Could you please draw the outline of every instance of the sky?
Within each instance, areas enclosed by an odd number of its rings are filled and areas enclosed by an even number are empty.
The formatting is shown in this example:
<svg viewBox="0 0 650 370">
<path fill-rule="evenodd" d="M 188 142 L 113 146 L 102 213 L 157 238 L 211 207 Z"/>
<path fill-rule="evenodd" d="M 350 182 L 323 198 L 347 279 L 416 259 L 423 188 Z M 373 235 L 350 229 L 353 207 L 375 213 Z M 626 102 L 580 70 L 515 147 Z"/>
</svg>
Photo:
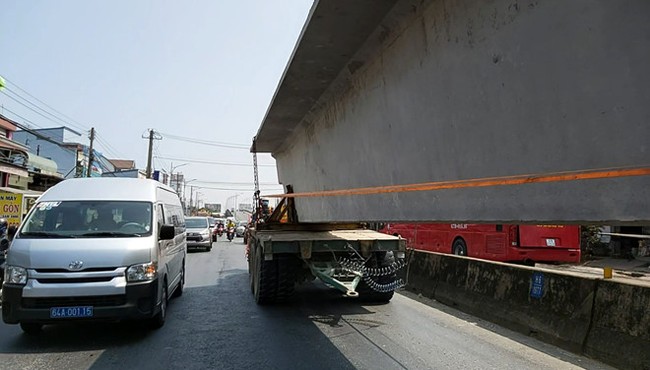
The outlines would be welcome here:
<svg viewBox="0 0 650 370">
<path fill-rule="evenodd" d="M 311 8 L 313 0 L 203 0 L 181 1 L 157 0 L 111 0 L 97 1 L 75 0 L 42 1 L 4 0 L 0 17 L 0 73 L 7 81 L 7 87 L 52 113 L 29 94 L 57 111 L 70 128 L 86 135 L 94 126 L 98 137 L 94 147 L 107 157 L 135 160 L 138 168 L 145 169 L 147 163 L 148 129 L 153 129 L 163 137 L 154 144 L 154 168 L 184 173 L 186 181 L 194 179 L 188 186 L 198 186 L 199 199 L 204 203 L 221 203 L 222 207 L 251 201 L 253 189 L 252 156 L 248 149 L 263 119 Z M 64 124 L 48 115 L 40 115 L 9 98 L 5 91 L 0 93 L 0 110 L 5 116 L 34 128 L 60 127 Z M 261 153 L 258 157 L 262 193 L 282 192 L 272 156 Z M 226 144 L 231 147 L 197 144 L 197 140 Z M 190 162 L 183 159 L 227 163 L 213 164 Z"/>
</svg>

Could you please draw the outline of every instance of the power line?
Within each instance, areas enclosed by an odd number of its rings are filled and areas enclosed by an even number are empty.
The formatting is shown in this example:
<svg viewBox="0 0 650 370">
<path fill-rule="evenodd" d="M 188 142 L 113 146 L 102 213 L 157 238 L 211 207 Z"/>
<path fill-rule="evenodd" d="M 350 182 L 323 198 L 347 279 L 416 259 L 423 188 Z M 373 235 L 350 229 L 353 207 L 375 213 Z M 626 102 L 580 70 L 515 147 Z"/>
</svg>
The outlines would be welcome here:
<svg viewBox="0 0 650 370">
<path fill-rule="evenodd" d="M 9 89 L 6 89 L 6 91 L 0 90 L 4 95 L 19 104 L 35 113 L 56 124 L 57 125 L 63 124 L 65 125 L 69 125 L 69 123 L 55 115 L 40 107 Z M 9 92 L 17 97 L 33 106 L 33 108 L 16 99 L 16 98 L 6 93 Z M 41 112 L 35 110 L 34 108 L 39 109 Z M 50 117 L 43 114 L 44 113 L 50 116 Z M 59 121 L 59 122 L 52 119 L 53 118 Z"/>
<path fill-rule="evenodd" d="M 54 144 L 73 155 L 77 158 L 77 150 L 72 149 L 57 141 L 48 136 L 42 134 L 28 127 L 13 120 L 10 120 L 12 124 L 24 131 L 29 133 L 40 139 Z M 103 163 L 101 157 L 93 162 L 97 163 L 105 171 L 110 172 L 110 168 L 109 168 Z M 9 109 L 5 108 L 4 109 L 27 122 L 32 123 L 31 121 L 25 118 Z M 1 114 L 0 113 L 0 117 L 2 118 L 9 119 Z M 89 163 L 89 166 L 92 166 L 92 163 Z M 74 166 L 71 171 L 75 169 Z"/>
<path fill-rule="evenodd" d="M 7 92 L 2 91 L 4 95 L 33 112 L 57 124 L 62 124 L 84 131 L 88 131 L 83 125 L 34 96 L 13 82 L 8 80 L 6 80 L 22 92 L 45 106 L 51 110 L 68 119 L 66 120 L 48 111 L 39 106 L 28 99 L 22 96 L 12 89 L 9 88 L 5 89 L 17 97 L 44 113 L 52 117 L 48 117 L 21 102 L 6 93 Z M 107 142 L 97 135 L 96 139 L 107 152 L 112 155 L 116 153 L 115 149 Z M 53 118 L 60 122 L 55 122 L 52 118 Z M 35 125 L 35 127 L 40 128 L 39 126 Z M 120 157 L 120 155 L 116 155 L 116 157 Z M 13 114 L 17 115 L 16 113 L 12 112 Z M 74 121 L 77 125 L 73 124 Z"/>
<path fill-rule="evenodd" d="M 252 163 L 240 163 L 222 162 L 210 161 L 194 159 L 187 159 L 170 157 L 158 156 L 156 158 L 178 161 L 195 163 L 210 164 L 218 165 L 235 166 L 252 166 Z M 270 167 L 275 167 L 275 164 L 260 164 L 257 166 Z"/>
<path fill-rule="evenodd" d="M 192 187 L 199 189 L 215 190 L 228 191 L 245 191 L 250 190 L 252 194 L 254 192 L 254 188 L 253 187 L 249 188 L 230 188 L 212 187 L 200 186 L 192 185 Z"/>
<path fill-rule="evenodd" d="M 1 108 L 3 112 L 6 111 L 20 118 L 24 121 L 26 125 L 31 126 L 30 128 L 42 129 L 40 128 L 43 128 L 39 126 L 32 121 L 24 117 L 4 106 L 1 107 L 3 108 Z"/>
<path fill-rule="evenodd" d="M 211 184 L 228 185 L 254 185 L 254 183 L 252 182 L 220 182 L 210 181 L 198 180 L 194 180 L 194 182 L 199 183 Z M 273 183 L 260 183 L 260 185 L 276 185 L 281 186 L 281 184 Z"/>
<path fill-rule="evenodd" d="M 5 77 L 4 76 L 5 81 L 16 87 L 16 88 L 37 101 L 50 109 L 55 112 L 66 118 L 70 121 L 75 123 L 79 126 L 75 127 L 74 125 L 70 124 L 72 126 L 83 131 L 88 131 L 88 128 L 86 127 L 82 124 L 61 112 L 34 96 L 28 92 L 12 81 L 11 81 Z"/>
<path fill-rule="evenodd" d="M 66 147 L 61 143 L 49 137 L 37 132 L 30 128 L 15 121 L 11 120 L 13 124 L 22 130 L 27 132 L 43 140 L 50 142 L 59 146 L 64 149 L 72 152 L 72 150 Z M 11 109 L 3 108 L 7 111 L 29 123 L 34 124 L 33 122 L 10 110 Z M 35 125 L 37 128 L 39 127 Z"/>
<path fill-rule="evenodd" d="M 103 137 L 96 132 L 96 138 L 99 143 L 106 149 L 107 149 L 107 152 L 116 158 L 122 158 L 125 157 L 120 154 L 115 148 L 111 146 L 107 140 L 103 139 Z"/>
<path fill-rule="evenodd" d="M 209 146 L 222 147 L 234 149 L 242 149 L 249 150 L 249 145 L 220 142 L 211 141 L 200 139 L 186 137 L 180 136 L 159 132 L 163 137 L 168 138 L 174 140 L 182 141 Z"/>
</svg>

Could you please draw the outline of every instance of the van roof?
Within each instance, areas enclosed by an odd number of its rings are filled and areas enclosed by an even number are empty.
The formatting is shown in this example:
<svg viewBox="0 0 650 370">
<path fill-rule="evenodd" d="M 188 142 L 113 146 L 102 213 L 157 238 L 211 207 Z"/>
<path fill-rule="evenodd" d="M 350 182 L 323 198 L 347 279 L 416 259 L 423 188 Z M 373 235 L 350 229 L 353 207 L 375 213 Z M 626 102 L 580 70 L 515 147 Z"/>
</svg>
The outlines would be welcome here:
<svg viewBox="0 0 650 370">
<path fill-rule="evenodd" d="M 110 178 L 100 177 L 98 178 L 79 178 L 64 180 L 48 190 L 40 197 L 39 201 L 93 200 L 121 200 L 144 201 L 156 201 L 156 189 L 161 188 L 175 194 L 173 189 L 157 181 L 148 179 L 126 178 Z"/>
</svg>

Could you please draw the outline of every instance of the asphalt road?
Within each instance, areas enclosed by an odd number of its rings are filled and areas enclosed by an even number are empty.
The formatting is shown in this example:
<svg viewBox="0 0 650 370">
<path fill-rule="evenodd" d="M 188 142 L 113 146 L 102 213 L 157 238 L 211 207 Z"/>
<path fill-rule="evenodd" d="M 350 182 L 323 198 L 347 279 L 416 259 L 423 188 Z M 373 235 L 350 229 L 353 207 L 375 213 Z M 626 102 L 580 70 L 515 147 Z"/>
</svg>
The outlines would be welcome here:
<svg viewBox="0 0 650 370">
<path fill-rule="evenodd" d="M 610 369 L 604 365 L 507 330 L 433 302 L 399 294 L 387 305 L 362 305 L 316 283 L 301 287 L 293 301 L 280 306 L 262 307 L 255 304 L 250 292 L 242 239 L 238 238 L 232 243 L 219 240 L 210 252 L 197 252 L 188 254 L 186 290 L 184 296 L 170 301 L 168 321 L 160 330 L 150 331 L 133 324 L 85 324 L 46 326 L 39 337 L 31 337 L 23 334 L 18 326 L 0 324 L 0 369 L 350 369 Z"/>
</svg>

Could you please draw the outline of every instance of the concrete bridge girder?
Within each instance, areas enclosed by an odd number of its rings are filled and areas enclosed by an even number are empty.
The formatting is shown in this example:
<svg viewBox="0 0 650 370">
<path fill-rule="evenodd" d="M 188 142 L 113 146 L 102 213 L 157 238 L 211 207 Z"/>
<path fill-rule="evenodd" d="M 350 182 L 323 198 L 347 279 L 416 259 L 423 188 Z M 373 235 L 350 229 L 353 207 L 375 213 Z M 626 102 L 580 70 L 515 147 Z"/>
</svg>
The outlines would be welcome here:
<svg viewBox="0 0 650 370">
<path fill-rule="evenodd" d="M 257 138 L 257 150 L 271 152 L 277 161 L 280 182 L 293 185 L 295 192 L 418 183 L 631 166 L 648 166 L 650 79 L 646 66 L 650 56 L 650 4 L 642 0 L 622 2 L 502 1 L 355 1 L 317 2 Z M 431 191 L 335 197 L 299 198 L 295 202 L 302 222 L 378 220 L 497 222 L 560 222 L 647 223 L 650 219 L 650 176 Z M 325 71 L 315 81 L 313 70 Z"/>
</svg>

